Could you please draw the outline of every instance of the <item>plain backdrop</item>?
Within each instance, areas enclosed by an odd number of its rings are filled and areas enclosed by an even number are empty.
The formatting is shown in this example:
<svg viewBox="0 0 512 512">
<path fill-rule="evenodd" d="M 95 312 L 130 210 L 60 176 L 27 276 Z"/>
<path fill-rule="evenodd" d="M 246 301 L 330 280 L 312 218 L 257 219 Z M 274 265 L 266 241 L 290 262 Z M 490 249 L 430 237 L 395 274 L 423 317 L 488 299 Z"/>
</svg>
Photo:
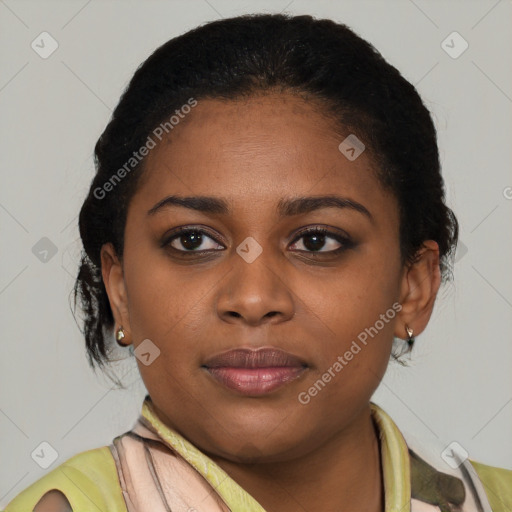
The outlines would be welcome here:
<svg viewBox="0 0 512 512">
<path fill-rule="evenodd" d="M 165 1 L 46 1 L 0 0 L 0 105 L 1 155 L 0 224 L 1 228 L 0 291 L 2 346 L 0 381 L 0 508 L 31 483 L 76 453 L 109 444 L 113 437 L 131 428 L 139 412 L 145 392 L 133 360 L 118 365 L 128 390 L 116 391 L 108 380 L 88 368 L 82 336 L 71 313 L 70 297 L 81 249 L 76 217 L 93 175 L 93 147 L 137 66 L 160 44 L 204 22 L 245 13 L 282 11 L 328 18 L 345 23 L 370 42 L 417 87 L 435 120 L 449 206 L 457 213 L 461 228 L 454 283 L 441 289 L 428 329 L 419 336 L 408 369 L 392 363 L 373 400 L 384 408 L 401 428 L 419 438 L 434 439 L 445 445 L 457 440 L 474 460 L 512 469 L 512 347 L 510 329 L 512 325 L 512 154 L 512 70 L 510 65 L 512 5 L 510 1 L 289 1 L 169 0 Z M 46 442 L 57 452 L 57 459 L 45 470 L 30 456 Z M 49 56 L 40 56 L 57 44 L 56 50 Z"/>
</svg>

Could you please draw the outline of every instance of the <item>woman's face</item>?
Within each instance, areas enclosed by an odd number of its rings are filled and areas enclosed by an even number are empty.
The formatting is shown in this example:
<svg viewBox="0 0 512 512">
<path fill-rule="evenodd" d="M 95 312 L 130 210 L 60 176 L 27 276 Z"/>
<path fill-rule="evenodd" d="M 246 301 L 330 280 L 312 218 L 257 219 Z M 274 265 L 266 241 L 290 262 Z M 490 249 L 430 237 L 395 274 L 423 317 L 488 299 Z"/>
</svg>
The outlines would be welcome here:
<svg viewBox="0 0 512 512">
<path fill-rule="evenodd" d="M 388 365 L 393 336 L 405 337 L 404 324 L 397 312 L 404 297 L 405 274 L 400 262 L 398 209 L 395 199 L 375 180 L 366 150 L 354 159 L 351 150 L 343 154 L 338 147 L 345 137 L 337 134 L 332 123 L 304 100 L 288 94 L 275 94 L 237 101 L 202 100 L 147 157 L 144 181 L 130 203 L 127 219 L 122 270 L 117 263 L 104 273 L 117 323 L 122 325 L 134 348 L 149 354 L 137 365 L 160 418 L 206 452 L 232 460 L 287 460 L 307 453 L 350 426 L 364 412 Z M 213 356 L 237 349 L 275 348 L 296 357 L 287 362 L 262 358 L 258 369 L 233 360 L 212 362 Z M 182 198 L 201 197 L 204 201 L 190 201 L 188 207 L 170 202 L 148 213 L 167 196 Z M 338 198 L 339 203 L 312 201 L 327 196 Z M 308 228 L 323 228 L 327 233 L 303 233 Z M 178 227 L 202 231 L 178 235 Z"/>
</svg>

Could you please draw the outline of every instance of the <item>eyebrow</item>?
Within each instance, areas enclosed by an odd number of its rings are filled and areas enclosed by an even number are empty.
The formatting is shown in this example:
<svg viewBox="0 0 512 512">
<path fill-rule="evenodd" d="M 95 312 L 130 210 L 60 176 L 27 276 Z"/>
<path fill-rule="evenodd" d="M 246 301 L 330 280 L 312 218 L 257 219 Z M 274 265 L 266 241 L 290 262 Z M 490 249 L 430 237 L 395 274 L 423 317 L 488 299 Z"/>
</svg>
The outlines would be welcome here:
<svg viewBox="0 0 512 512">
<path fill-rule="evenodd" d="M 286 199 L 282 199 L 278 202 L 277 209 L 278 214 L 282 217 L 288 217 L 308 213 L 319 209 L 331 207 L 343 209 L 350 209 L 361 213 L 368 217 L 373 223 L 373 217 L 366 207 L 360 203 L 351 199 L 335 195 L 327 195 L 325 196 L 320 196 L 298 197 Z M 148 211 L 148 215 L 152 216 L 166 207 L 178 206 L 206 213 L 213 214 L 225 215 L 230 213 L 230 208 L 228 202 L 223 199 L 207 196 L 180 196 L 172 195 L 162 199 L 157 203 Z"/>
</svg>

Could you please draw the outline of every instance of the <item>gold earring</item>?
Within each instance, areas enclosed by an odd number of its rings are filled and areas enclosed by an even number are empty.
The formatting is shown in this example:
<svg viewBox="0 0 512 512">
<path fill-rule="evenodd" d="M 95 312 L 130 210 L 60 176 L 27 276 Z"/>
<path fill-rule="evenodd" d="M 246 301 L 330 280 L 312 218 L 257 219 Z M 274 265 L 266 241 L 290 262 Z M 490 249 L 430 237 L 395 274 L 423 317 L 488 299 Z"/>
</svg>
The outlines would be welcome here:
<svg viewBox="0 0 512 512">
<path fill-rule="evenodd" d="M 126 343 L 122 343 L 122 341 L 125 337 L 125 333 L 122 326 L 120 326 L 117 331 L 116 334 L 116 340 L 118 344 L 119 345 L 124 347 L 128 345 Z"/>
<path fill-rule="evenodd" d="M 407 337 L 406 341 L 411 349 L 413 345 L 415 340 L 413 334 L 413 329 L 406 325 L 405 328 L 407 333 Z"/>
</svg>

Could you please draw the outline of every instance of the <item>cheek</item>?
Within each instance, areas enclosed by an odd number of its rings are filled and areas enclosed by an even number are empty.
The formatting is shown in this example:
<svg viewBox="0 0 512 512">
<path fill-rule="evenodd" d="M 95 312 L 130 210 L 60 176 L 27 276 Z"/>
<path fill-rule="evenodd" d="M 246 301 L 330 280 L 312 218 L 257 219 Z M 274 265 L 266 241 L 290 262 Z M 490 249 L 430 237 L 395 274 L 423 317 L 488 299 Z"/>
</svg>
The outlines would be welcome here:
<svg viewBox="0 0 512 512">
<path fill-rule="evenodd" d="M 369 258 L 365 255 L 354 257 L 351 262 L 331 274 L 328 279 L 323 279 L 320 285 L 311 283 L 303 293 L 319 318 L 324 320 L 327 326 L 333 326 L 334 333 L 344 338 L 356 336 L 361 330 L 374 324 L 392 306 L 399 296 L 398 266 L 394 264 L 386 264 L 384 257 Z"/>
<path fill-rule="evenodd" d="M 165 382 L 166 387 L 179 389 L 181 383 L 192 377 L 202 363 L 203 347 L 211 335 L 211 323 L 205 321 L 209 318 L 205 311 L 211 301 L 214 285 L 220 278 L 214 270 L 193 274 L 182 267 L 171 266 L 165 256 L 159 255 L 157 250 L 144 252 L 139 247 L 139 252 L 133 250 L 125 261 L 125 275 L 130 323 L 135 349 L 144 340 L 149 339 L 159 350 L 158 358 L 148 366 L 139 363 L 139 369 L 144 382 L 153 389 L 152 385 L 160 386 Z"/>
<path fill-rule="evenodd" d="M 201 290 L 196 283 L 191 282 L 189 273 L 182 268 L 172 265 L 164 249 L 159 248 L 156 242 L 149 239 L 150 234 L 146 233 L 142 240 L 136 240 L 137 237 L 127 235 L 125 250 L 124 272 L 126 285 L 131 327 L 133 331 L 141 336 L 147 337 L 150 332 L 158 333 L 169 332 L 196 307 L 200 300 Z"/>
<path fill-rule="evenodd" d="M 322 281 L 321 286 L 309 284 L 307 294 L 303 291 L 309 311 L 306 315 L 308 319 L 308 327 L 317 329 L 315 339 L 319 340 L 315 354 L 316 366 L 313 378 L 318 379 L 330 368 L 338 377 L 332 381 L 343 382 L 342 386 L 348 386 L 342 394 L 347 393 L 349 389 L 356 393 L 359 386 L 365 387 L 365 380 L 370 389 L 374 388 L 387 367 L 392 345 L 397 312 L 400 307 L 397 301 L 399 289 L 398 282 L 398 267 L 395 263 L 396 255 L 379 255 L 368 253 L 354 258 L 327 280 Z M 331 367 L 342 357 L 341 366 L 336 364 L 337 371 Z M 364 394 L 368 390 L 360 389 Z"/>
<path fill-rule="evenodd" d="M 303 385 L 297 398 L 300 404 L 308 404 L 308 409 L 312 415 L 325 415 L 325 410 L 334 407 L 348 414 L 355 414 L 358 406 L 368 402 L 381 381 L 388 365 L 392 346 L 396 311 L 392 306 L 392 299 L 386 293 L 376 293 L 374 289 L 356 290 L 351 294 L 350 283 L 346 283 L 344 291 L 326 295 L 335 298 L 324 302 L 324 307 L 314 311 L 328 328 L 323 328 L 324 336 L 316 346 L 314 358 L 315 364 L 313 370 Z"/>
</svg>

